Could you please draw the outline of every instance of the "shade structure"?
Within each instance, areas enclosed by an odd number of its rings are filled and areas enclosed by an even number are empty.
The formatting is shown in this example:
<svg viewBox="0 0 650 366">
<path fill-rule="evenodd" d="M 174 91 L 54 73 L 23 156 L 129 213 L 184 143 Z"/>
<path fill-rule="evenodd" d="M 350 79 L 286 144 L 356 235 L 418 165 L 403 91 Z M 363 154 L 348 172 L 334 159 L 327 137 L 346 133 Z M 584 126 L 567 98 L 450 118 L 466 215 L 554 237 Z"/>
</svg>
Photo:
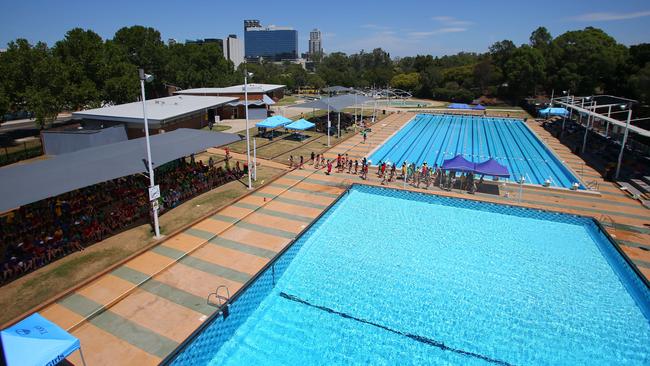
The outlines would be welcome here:
<svg viewBox="0 0 650 366">
<path fill-rule="evenodd" d="M 475 168 L 475 164 L 467 160 L 461 155 L 458 155 L 452 159 L 444 160 L 442 165 L 442 169 L 448 170 L 452 170 L 466 172 L 473 172 Z"/>
<path fill-rule="evenodd" d="M 292 130 L 306 130 L 315 126 L 315 124 L 304 119 L 300 119 L 285 126 L 285 128 Z"/>
<path fill-rule="evenodd" d="M 8 166 L 0 168 L 0 213 L 30 203 L 88 186 L 129 175 L 146 172 L 146 164 L 142 163 L 146 156 L 145 137 L 84 149 L 29 163 Z M 237 134 L 203 131 L 191 129 L 179 129 L 150 137 L 152 161 L 155 168 L 173 160 L 206 150 L 207 148 L 219 146 L 242 140 Z"/>
<path fill-rule="evenodd" d="M 286 125 L 292 122 L 292 120 L 283 116 L 273 116 L 267 118 L 260 122 L 256 124 L 256 127 L 263 128 L 275 128 Z"/>
<path fill-rule="evenodd" d="M 550 107 L 538 111 L 539 116 L 543 117 L 558 116 L 566 117 L 569 116 L 569 112 L 567 109 L 563 108 L 550 108 Z"/>
<path fill-rule="evenodd" d="M 303 108 L 312 108 L 322 110 L 326 110 L 328 109 L 334 112 L 340 112 L 344 109 L 348 107 L 374 100 L 375 99 L 362 95 L 356 94 L 347 94 L 328 98 L 322 98 L 322 99 L 302 104 L 296 105 L 296 107 Z"/>
<path fill-rule="evenodd" d="M 53 365 L 57 364 L 73 352 L 80 348 L 80 341 L 60 327 L 37 313 L 35 313 L 10 327 L 5 329 L 0 332 L 5 358 L 8 366 L 36 366 Z"/>
<path fill-rule="evenodd" d="M 476 104 L 473 108 L 472 106 L 472 109 L 477 110 L 485 110 L 486 108 L 486 107 L 480 104 L 477 105 Z"/>
<path fill-rule="evenodd" d="M 472 109 L 468 104 L 460 103 L 452 103 L 448 105 L 447 108 L 452 109 Z"/>
<path fill-rule="evenodd" d="M 510 174 L 506 166 L 502 165 L 492 158 L 482 163 L 475 164 L 474 172 L 477 174 L 481 174 L 496 177 L 510 177 Z"/>
</svg>

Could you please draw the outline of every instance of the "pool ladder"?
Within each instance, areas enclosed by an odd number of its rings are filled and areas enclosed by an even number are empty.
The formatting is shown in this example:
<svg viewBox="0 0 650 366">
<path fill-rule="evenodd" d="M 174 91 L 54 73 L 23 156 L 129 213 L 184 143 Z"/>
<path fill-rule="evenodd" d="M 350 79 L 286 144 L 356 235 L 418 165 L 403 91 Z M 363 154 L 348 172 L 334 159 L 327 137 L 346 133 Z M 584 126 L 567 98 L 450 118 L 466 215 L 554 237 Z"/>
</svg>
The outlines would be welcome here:
<svg viewBox="0 0 650 366">
<path fill-rule="evenodd" d="M 209 294 L 207 298 L 207 304 L 211 306 L 217 307 L 219 310 L 219 315 L 223 315 L 224 318 L 227 318 L 229 314 L 229 303 L 230 295 L 228 287 L 224 285 L 221 285 L 216 288 L 215 292 Z"/>
</svg>

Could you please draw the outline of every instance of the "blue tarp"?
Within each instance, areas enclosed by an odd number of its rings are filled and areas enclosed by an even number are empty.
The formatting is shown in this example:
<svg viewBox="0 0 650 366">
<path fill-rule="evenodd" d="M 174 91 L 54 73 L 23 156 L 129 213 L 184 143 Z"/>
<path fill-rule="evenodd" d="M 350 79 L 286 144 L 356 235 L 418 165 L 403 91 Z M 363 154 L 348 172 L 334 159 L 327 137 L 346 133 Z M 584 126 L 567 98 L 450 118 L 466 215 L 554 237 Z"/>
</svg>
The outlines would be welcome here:
<svg viewBox="0 0 650 366">
<path fill-rule="evenodd" d="M 473 107 L 472 108 L 472 109 L 477 110 L 485 110 L 486 108 L 486 107 L 480 104 L 477 105 Z"/>
<path fill-rule="evenodd" d="M 460 103 L 452 103 L 448 105 L 447 108 L 452 109 L 472 109 L 468 104 Z"/>
<path fill-rule="evenodd" d="M 0 332 L 5 356 L 8 366 L 33 366 L 55 365 L 64 359 L 73 352 L 80 348 L 80 341 L 58 326 L 36 312 L 18 323 Z"/>
<path fill-rule="evenodd" d="M 546 109 L 539 110 L 538 114 L 543 117 L 558 116 L 567 117 L 569 116 L 569 112 L 567 109 L 563 108 L 544 108 Z"/>
<path fill-rule="evenodd" d="M 285 126 L 285 128 L 293 130 L 306 130 L 315 126 L 315 124 L 304 119 L 299 120 L 291 123 Z"/>
<path fill-rule="evenodd" d="M 286 125 L 292 122 L 292 120 L 288 118 L 281 116 L 271 116 L 273 117 L 269 117 L 262 121 L 256 124 L 256 127 L 269 128 L 275 128 Z"/>
</svg>

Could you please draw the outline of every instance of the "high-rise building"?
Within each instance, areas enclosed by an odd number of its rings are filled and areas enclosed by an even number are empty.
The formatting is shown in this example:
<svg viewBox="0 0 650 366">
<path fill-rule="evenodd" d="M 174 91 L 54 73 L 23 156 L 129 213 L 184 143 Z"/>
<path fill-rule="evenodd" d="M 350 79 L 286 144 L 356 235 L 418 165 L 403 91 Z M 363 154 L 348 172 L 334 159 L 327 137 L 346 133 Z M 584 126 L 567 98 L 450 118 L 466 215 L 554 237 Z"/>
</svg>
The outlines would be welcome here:
<svg viewBox="0 0 650 366">
<path fill-rule="evenodd" d="M 241 42 L 235 34 L 231 34 L 223 41 L 224 45 L 223 49 L 225 58 L 233 62 L 235 69 L 244 61 L 244 55 L 243 46 Z"/>
<path fill-rule="evenodd" d="M 288 59 L 298 59 L 298 34 L 296 30 L 288 27 L 279 27 L 271 25 L 266 27 L 262 27 L 259 20 L 244 20 L 245 59 L 250 60 L 257 60 L 261 58 L 277 61 Z"/>
<path fill-rule="evenodd" d="M 309 45 L 309 56 L 312 61 L 321 57 L 323 53 L 321 32 L 317 29 L 315 29 L 310 32 Z"/>
</svg>

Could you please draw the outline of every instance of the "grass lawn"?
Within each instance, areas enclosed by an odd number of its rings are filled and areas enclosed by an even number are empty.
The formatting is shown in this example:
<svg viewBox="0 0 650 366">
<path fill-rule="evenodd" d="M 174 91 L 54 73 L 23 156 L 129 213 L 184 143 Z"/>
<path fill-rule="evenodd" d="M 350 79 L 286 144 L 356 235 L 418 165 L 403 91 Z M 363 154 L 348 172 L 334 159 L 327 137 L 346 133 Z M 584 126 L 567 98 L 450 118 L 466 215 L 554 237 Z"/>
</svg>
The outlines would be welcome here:
<svg viewBox="0 0 650 366">
<path fill-rule="evenodd" d="M 145 224 L 120 233 L 89 247 L 82 252 L 77 252 L 44 267 L 0 288 L 0 308 L 4 310 L 0 315 L 0 324 L 8 321 L 33 307 L 87 279 L 97 273 L 116 263 L 153 242 L 149 225 Z M 223 206 L 232 200 L 245 194 L 247 190 L 243 177 L 242 181 L 234 181 L 198 196 L 169 211 L 160 217 L 161 230 L 163 234 L 172 232 Z M 255 187 L 262 184 L 283 171 L 262 166 L 258 170 L 258 177 Z M 208 158 L 209 154 L 201 154 L 201 158 Z"/>
<path fill-rule="evenodd" d="M 205 131 L 222 132 L 231 129 L 231 126 L 220 124 L 214 124 L 212 130 L 210 130 L 208 126 L 201 128 L 201 130 Z"/>
<path fill-rule="evenodd" d="M 295 159 L 299 160 L 299 156 L 304 156 L 306 162 L 310 157 L 312 151 L 316 154 L 322 153 L 329 149 L 327 146 L 327 134 L 313 131 L 305 131 L 301 133 L 309 137 L 301 141 L 292 138 L 290 133 L 282 133 L 278 135 L 271 141 L 266 138 L 257 138 L 257 156 L 263 159 L 272 160 L 281 163 L 288 164 L 289 157 L 293 155 Z M 353 128 L 349 128 L 348 133 L 343 130 L 340 139 L 333 136 L 330 137 L 332 147 L 342 142 L 355 134 Z M 242 140 L 228 145 L 231 151 L 244 154 L 246 151 L 246 141 Z M 256 138 L 257 128 L 252 128 L 249 130 L 251 138 Z M 380 121 L 387 116 L 378 112 L 377 121 Z M 327 112 L 321 111 L 316 111 L 316 115 L 323 115 Z M 304 117 L 308 120 L 311 116 L 311 112 Z M 331 121 L 335 125 L 336 121 Z M 281 133 L 279 129 L 277 133 Z"/>
<path fill-rule="evenodd" d="M 286 96 L 281 99 L 274 105 L 279 106 L 283 106 L 295 104 L 295 103 L 300 99 L 294 96 Z"/>
</svg>

